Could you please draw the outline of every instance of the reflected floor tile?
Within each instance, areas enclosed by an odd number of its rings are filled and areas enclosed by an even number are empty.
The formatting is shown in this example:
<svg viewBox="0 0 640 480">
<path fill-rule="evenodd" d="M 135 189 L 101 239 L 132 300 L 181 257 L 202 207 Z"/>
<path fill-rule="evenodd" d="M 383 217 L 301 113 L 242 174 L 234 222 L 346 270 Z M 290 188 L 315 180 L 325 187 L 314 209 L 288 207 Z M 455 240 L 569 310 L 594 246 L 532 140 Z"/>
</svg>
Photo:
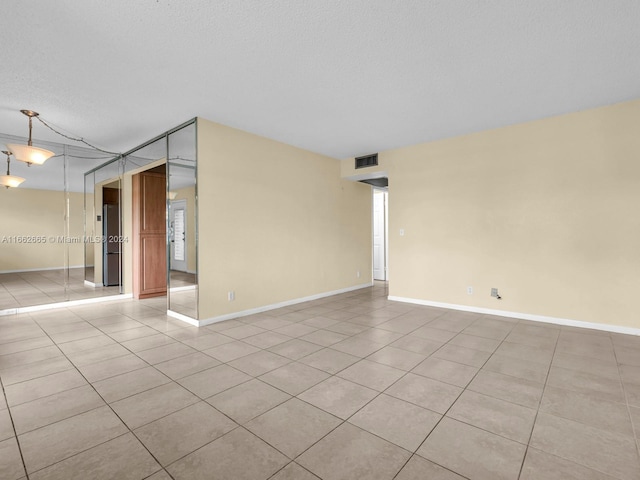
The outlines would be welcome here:
<svg viewBox="0 0 640 480">
<path fill-rule="evenodd" d="M 289 400 L 247 423 L 245 427 L 289 457 L 293 459 L 336 427 L 341 423 L 339 419 L 313 406 L 294 398 Z"/>
<path fill-rule="evenodd" d="M 352 479 L 385 480 L 392 480 L 409 458 L 411 454 L 403 449 L 346 422 L 308 450 L 297 459 L 298 463 L 324 480 Z"/>
<path fill-rule="evenodd" d="M 445 416 L 419 449 L 417 453 L 421 456 L 466 477 L 481 480 L 517 480 L 527 446 L 446 417 Z"/>
<path fill-rule="evenodd" d="M 214 440 L 237 427 L 237 425 L 215 409 L 204 402 L 199 402 L 139 428 L 134 432 L 138 437 L 160 462 L 164 466 L 168 465 Z"/>
<path fill-rule="evenodd" d="M 637 448 L 634 440 L 630 437 L 619 435 L 597 428 L 539 412 L 535 425 L 530 445 L 535 448 L 594 469 L 607 472 L 621 479 L 636 480 L 640 471 L 640 465 Z"/>
<path fill-rule="evenodd" d="M 220 480 L 266 480 L 290 461 L 286 457 L 251 433 L 242 428 L 238 428 L 169 466 L 167 470 L 177 480 L 211 480 L 211 472 L 216 472 L 216 478 Z"/>
<path fill-rule="evenodd" d="M 130 432 L 76 455 L 30 475 L 31 480 L 84 480 L 89 478 L 93 480 L 132 479 L 130 480 L 145 478 L 162 467 L 160 466 L 142 445 Z"/>
</svg>

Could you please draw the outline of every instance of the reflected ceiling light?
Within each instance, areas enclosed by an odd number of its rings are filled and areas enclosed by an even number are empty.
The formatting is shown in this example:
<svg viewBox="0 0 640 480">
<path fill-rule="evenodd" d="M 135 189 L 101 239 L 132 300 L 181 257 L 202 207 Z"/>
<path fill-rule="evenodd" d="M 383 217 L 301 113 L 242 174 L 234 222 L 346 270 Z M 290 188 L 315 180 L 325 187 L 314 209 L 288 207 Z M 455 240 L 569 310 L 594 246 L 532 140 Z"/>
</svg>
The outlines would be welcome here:
<svg viewBox="0 0 640 480">
<path fill-rule="evenodd" d="M 32 117 L 38 117 L 39 113 L 29 110 L 21 110 L 21 112 L 29 118 L 29 136 L 27 145 L 15 144 L 7 144 L 7 146 L 16 159 L 24 162 L 31 166 L 31 164 L 41 165 L 48 159 L 54 155 L 54 152 L 44 149 L 32 146 Z"/>
<path fill-rule="evenodd" d="M 174 200 L 176 198 L 177 194 L 177 192 L 173 191 L 169 191 L 167 195 L 167 196 L 170 200 Z"/>
<path fill-rule="evenodd" d="M 7 155 L 7 175 L 0 175 L 0 184 L 7 188 L 14 187 L 12 188 L 18 187 L 21 183 L 25 181 L 25 179 L 21 177 L 10 175 L 10 158 L 11 152 L 7 151 L 3 151 L 1 152 Z"/>
</svg>

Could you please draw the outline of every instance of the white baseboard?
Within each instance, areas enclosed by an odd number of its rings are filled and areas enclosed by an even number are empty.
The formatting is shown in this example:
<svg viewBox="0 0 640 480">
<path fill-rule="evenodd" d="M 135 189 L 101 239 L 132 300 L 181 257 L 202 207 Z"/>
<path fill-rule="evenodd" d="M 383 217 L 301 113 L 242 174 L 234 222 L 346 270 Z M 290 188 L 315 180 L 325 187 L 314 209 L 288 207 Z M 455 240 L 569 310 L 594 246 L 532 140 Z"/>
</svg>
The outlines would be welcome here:
<svg viewBox="0 0 640 480">
<path fill-rule="evenodd" d="M 187 323 L 194 326 L 200 326 L 200 322 L 197 320 L 185 315 L 171 310 L 167 310 L 166 315 L 178 319 Z"/>
<path fill-rule="evenodd" d="M 290 300 L 246 310 L 227 314 L 209 318 L 198 321 L 198 326 L 204 326 L 227 320 L 251 315 L 288 306 L 331 296 L 373 286 L 373 282 L 362 284 L 354 286 L 304 297 Z"/>
<path fill-rule="evenodd" d="M 87 286 L 95 288 L 100 288 L 104 286 L 103 283 L 97 283 L 91 282 L 87 280 L 84 280 L 84 285 Z"/>
<path fill-rule="evenodd" d="M 40 271 L 62 270 L 67 267 L 61 266 L 59 267 L 36 268 L 27 269 L 7 270 L 0 270 L 0 274 L 17 273 L 24 273 Z M 67 268 L 72 269 L 84 268 L 84 265 L 75 265 Z"/>
<path fill-rule="evenodd" d="M 197 285 L 188 285 L 184 286 L 178 287 L 173 287 L 169 289 L 170 293 L 185 291 L 191 290 L 195 290 L 197 287 Z"/>
<path fill-rule="evenodd" d="M 640 328 L 636 328 L 583 321 L 525 313 L 490 309 L 486 308 L 453 304 L 401 297 L 393 296 L 388 296 L 389 300 L 394 301 L 449 309 L 490 315 L 514 318 L 525 320 L 582 328 L 605 331 L 624 334 L 636 335 L 640 336 Z"/>
<path fill-rule="evenodd" d="M 130 294 L 122 294 L 98 297 L 78 300 L 73 300 L 48 304 L 13 308 L 12 309 L 0 310 L 0 316 L 25 313 L 33 312 L 52 309 L 64 308 L 83 305 L 97 303 L 114 301 L 119 300 L 133 299 L 133 294 L 129 293 Z"/>
</svg>

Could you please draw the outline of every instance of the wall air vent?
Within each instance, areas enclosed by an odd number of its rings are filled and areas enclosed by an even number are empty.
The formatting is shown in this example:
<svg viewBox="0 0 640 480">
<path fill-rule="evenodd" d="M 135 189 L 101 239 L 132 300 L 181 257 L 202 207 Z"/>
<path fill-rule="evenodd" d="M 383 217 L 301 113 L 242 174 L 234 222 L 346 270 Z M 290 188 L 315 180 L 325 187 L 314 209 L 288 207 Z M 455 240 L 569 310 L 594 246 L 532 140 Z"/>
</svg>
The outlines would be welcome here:
<svg viewBox="0 0 640 480">
<path fill-rule="evenodd" d="M 369 167 L 378 165 L 378 154 L 377 153 L 368 155 L 355 158 L 355 167 L 356 169 Z"/>
</svg>

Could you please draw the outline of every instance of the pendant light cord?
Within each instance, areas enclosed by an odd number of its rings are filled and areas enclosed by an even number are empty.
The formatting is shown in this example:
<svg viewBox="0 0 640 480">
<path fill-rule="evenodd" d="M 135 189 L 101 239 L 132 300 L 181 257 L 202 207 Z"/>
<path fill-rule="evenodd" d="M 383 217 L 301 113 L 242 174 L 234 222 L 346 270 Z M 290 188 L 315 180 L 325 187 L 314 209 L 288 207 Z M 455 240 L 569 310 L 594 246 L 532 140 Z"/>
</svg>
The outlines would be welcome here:
<svg viewBox="0 0 640 480">
<path fill-rule="evenodd" d="M 102 149 L 88 142 L 82 138 L 76 138 L 65 134 L 57 130 L 44 121 L 40 116 L 36 116 L 37 119 L 46 127 L 55 133 L 61 136 L 70 140 L 82 143 L 87 146 L 97 151 L 115 156 L 121 156 L 121 153 L 117 152 L 114 152 Z"/>
</svg>

